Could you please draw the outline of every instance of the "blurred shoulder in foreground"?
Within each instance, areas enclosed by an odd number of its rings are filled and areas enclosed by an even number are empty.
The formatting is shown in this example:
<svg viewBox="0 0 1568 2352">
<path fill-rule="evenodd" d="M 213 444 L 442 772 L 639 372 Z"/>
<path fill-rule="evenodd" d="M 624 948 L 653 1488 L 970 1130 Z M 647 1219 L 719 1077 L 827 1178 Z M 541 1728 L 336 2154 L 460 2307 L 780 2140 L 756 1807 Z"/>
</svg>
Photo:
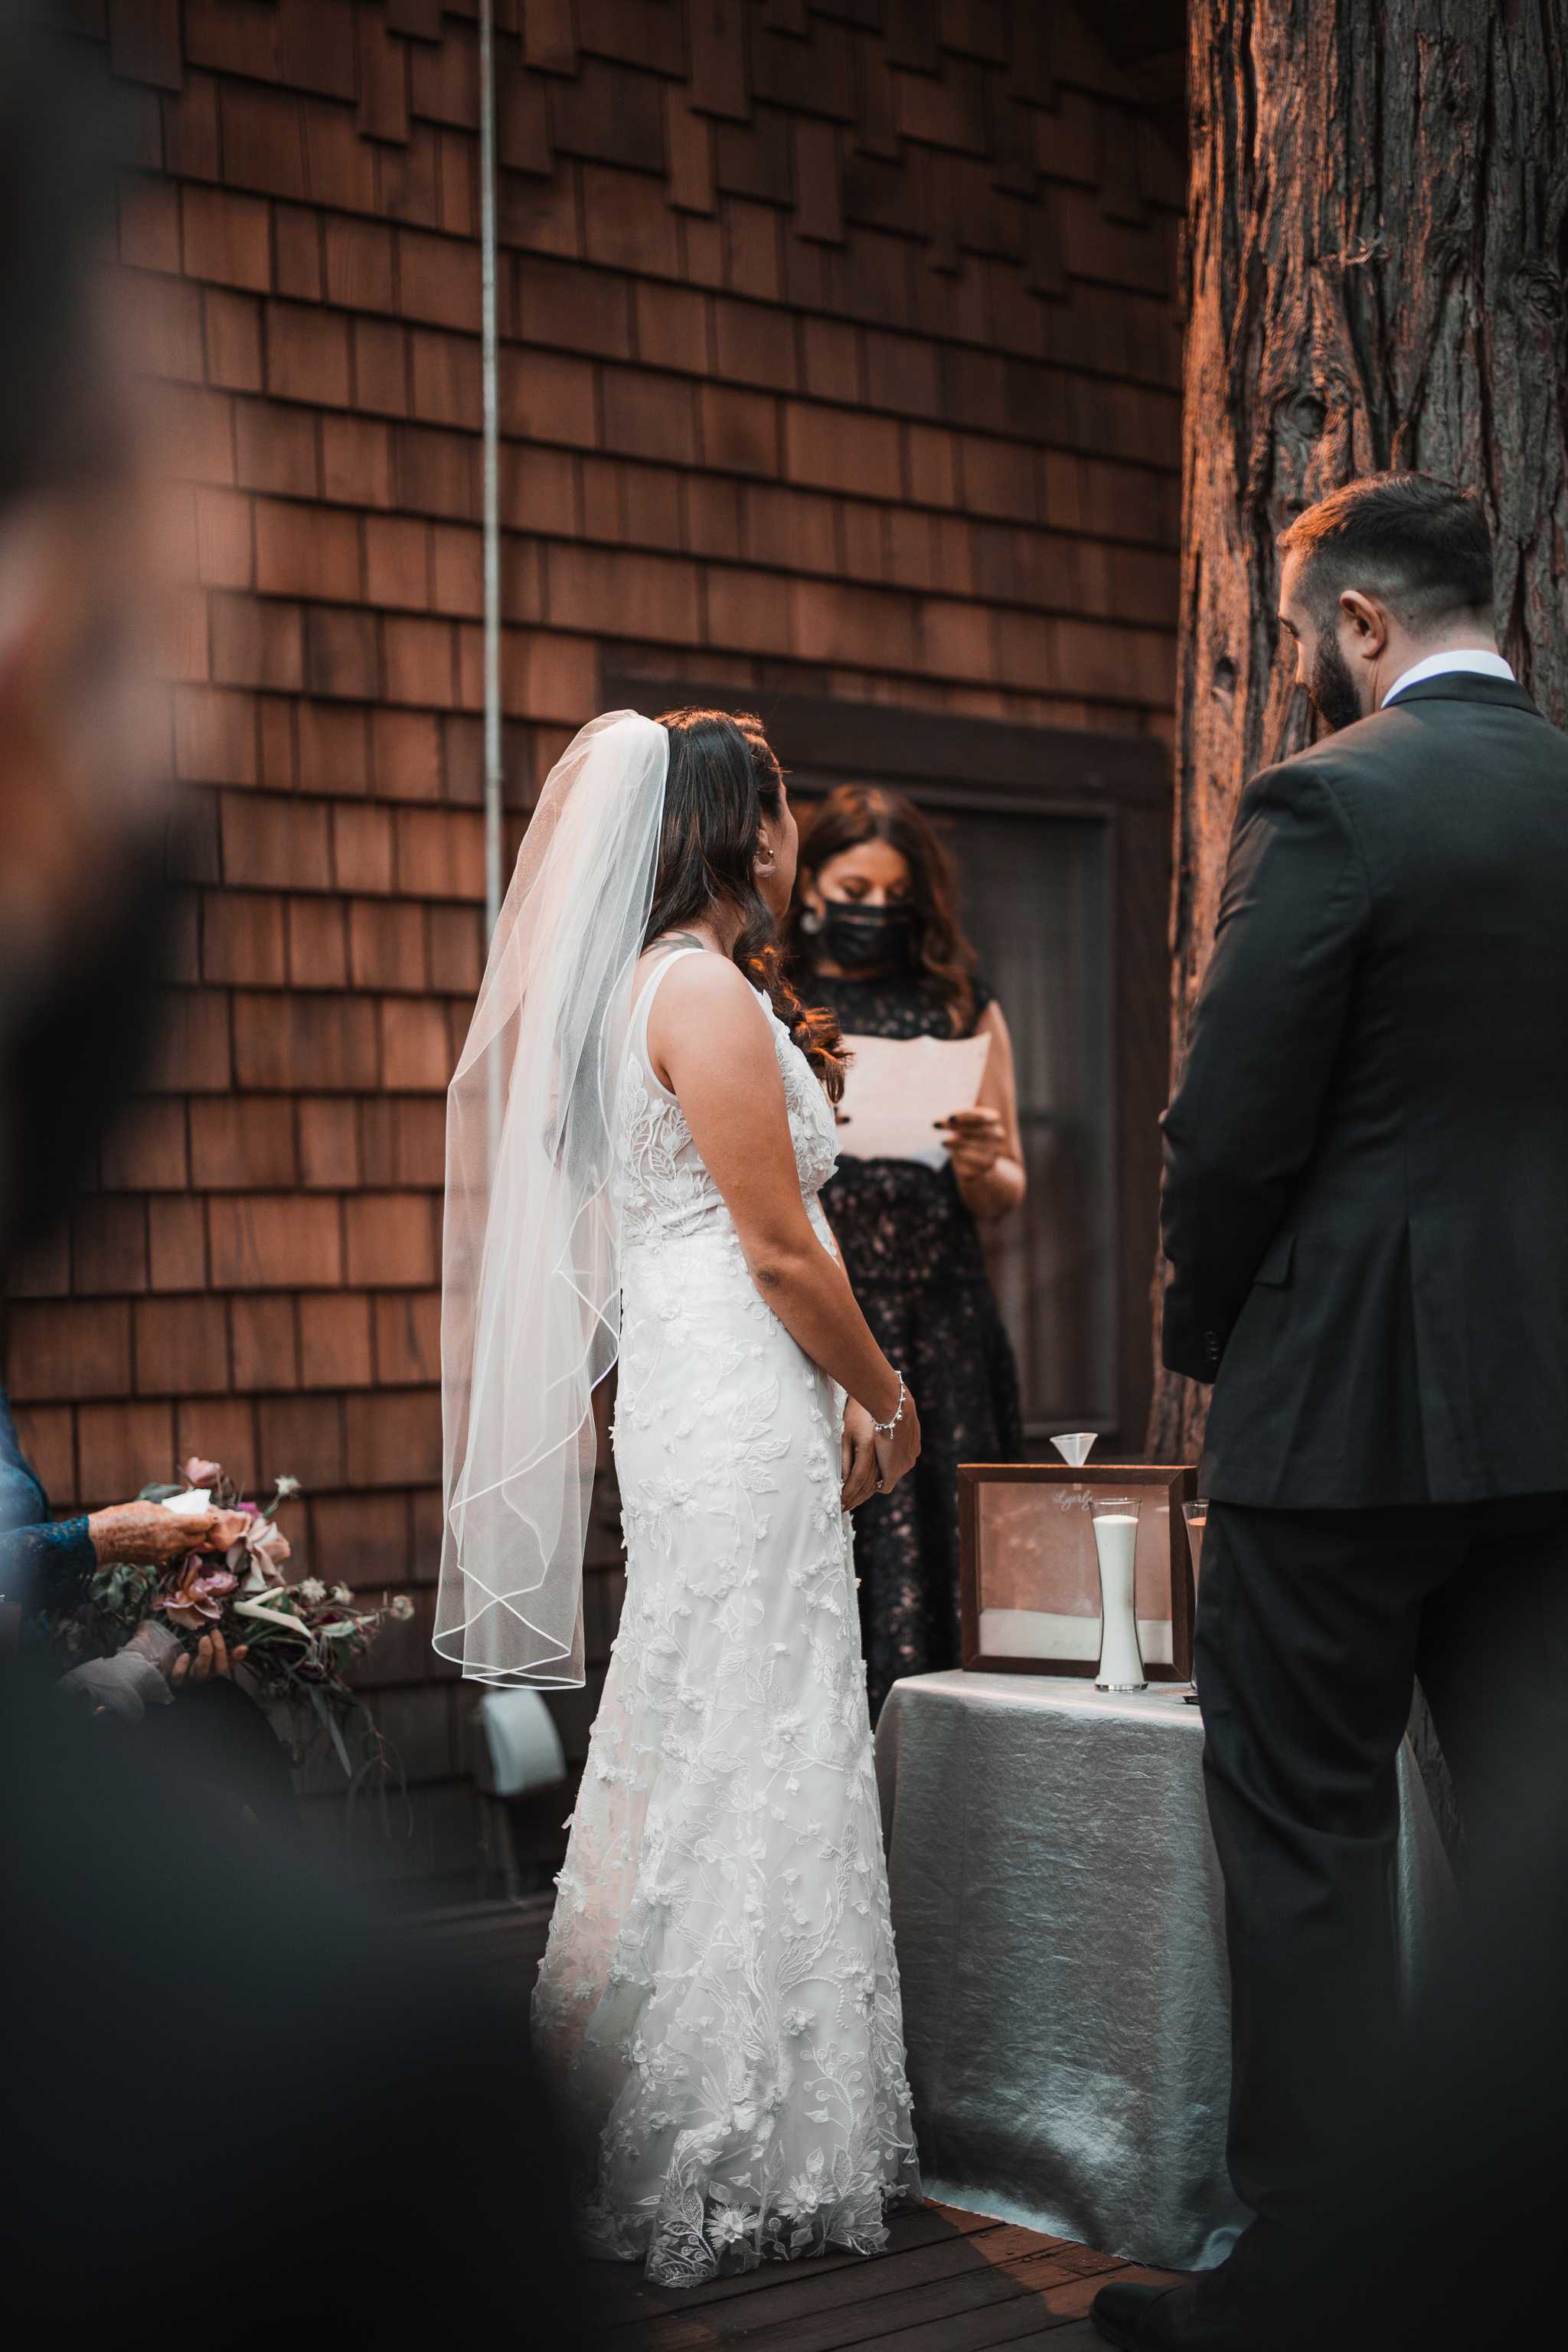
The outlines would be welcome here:
<svg viewBox="0 0 1568 2352">
<path fill-rule="evenodd" d="M 0 2298 L 25 2342 L 151 2342 L 184 2317 L 218 2346 L 276 2341 L 280 2327 L 356 2343 L 412 2328 L 454 2342 L 488 2325 L 525 2344 L 565 2347 L 590 2341 L 588 2284 L 573 2256 L 557 2143 L 527 2057 L 522 1992 L 502 2010 L 406 1927 L 328 1884 L 288 1843 L 235 1830 L 232 1811 L 132 1732 L 68 1709 L 14 1657 L 0 1663 L 0 2011 L 9 2049 L 0 2097 Z"/>
</svg>

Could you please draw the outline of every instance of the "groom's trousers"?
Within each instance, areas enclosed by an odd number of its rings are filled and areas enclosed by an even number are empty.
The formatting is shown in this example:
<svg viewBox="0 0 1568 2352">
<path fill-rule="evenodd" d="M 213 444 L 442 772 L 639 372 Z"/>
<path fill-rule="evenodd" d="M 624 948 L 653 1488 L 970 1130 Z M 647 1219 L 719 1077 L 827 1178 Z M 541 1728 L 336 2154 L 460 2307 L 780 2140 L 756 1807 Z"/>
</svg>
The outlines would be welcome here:
<svg viewBox="0 0 1568 2352">
<path fill-rule="evenodd" d="M 1532 1819 L 1540 1790 L 1568 1787 L 1568 1496 L 1359 1511 L 1285 1512 L 1213 1503 L 1202 1560 L 1195 1671 L 1205 1725 L 1205 1792 L 1225 1883 L 1233 2007 L 1233 2070 L 1228 2161 L 1238 2195 L 1260 2217 L 1226 2268 L 1234 2288 L 1285 2283 L 1323 2256 L 1322 2222 L 1360 2135 L 1382 2124 L 1373 2109 L 1398 2037 L 1392 1878 L 1398 1825 L 1397 1755 L 1419 1676 L 1455 1785 L 1466 1832 L 1466 1867 L 1483 1870 Z"/>
</svg>

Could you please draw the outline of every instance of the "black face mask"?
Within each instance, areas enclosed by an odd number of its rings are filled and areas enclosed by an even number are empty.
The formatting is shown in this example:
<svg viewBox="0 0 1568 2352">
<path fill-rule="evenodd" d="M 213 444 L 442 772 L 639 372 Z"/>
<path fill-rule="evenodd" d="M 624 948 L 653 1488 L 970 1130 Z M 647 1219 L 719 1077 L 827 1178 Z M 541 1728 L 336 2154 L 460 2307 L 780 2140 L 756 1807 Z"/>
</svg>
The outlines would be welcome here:
<svg viewBox="0 0 1568 2352">
<path fill-rule="evenodd" d="M 830 899 L 824 904 L 817 937 L 822 953 L 847 972 L 906 967 L 912 958 L 916 933 L 916 908 L 905 902 L 875 907 Z"/>
</svg>

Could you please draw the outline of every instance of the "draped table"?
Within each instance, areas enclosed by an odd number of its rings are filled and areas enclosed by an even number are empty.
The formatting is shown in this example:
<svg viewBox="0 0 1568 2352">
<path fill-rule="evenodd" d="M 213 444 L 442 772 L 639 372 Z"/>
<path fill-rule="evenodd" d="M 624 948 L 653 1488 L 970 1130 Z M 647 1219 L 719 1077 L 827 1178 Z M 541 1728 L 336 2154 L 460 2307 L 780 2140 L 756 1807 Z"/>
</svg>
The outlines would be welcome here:
<svg viewBox="0 0 1568 2352">
<path fill-rule="evenodd" d="M 876 1745 L 915 2125 L 927 2196 L 1162 2268 L 1201 2269 L 1221 2262 L 1249 2217 L 1230 2189 L 1224 2160 L 1230 2055 L 1223 1889 L 1202 1793 L 1202 1718 L 1174 1685 L 1112 1696 L 1084 1679 L 950 1672 L 895 1683 L 880 1716 Z M 1396 1946 L 1405 1978 L 1452 1883 L 1408 1740 L 1399 1751 L 1401 1820 L 1395 1875 Z"/>
</svg>

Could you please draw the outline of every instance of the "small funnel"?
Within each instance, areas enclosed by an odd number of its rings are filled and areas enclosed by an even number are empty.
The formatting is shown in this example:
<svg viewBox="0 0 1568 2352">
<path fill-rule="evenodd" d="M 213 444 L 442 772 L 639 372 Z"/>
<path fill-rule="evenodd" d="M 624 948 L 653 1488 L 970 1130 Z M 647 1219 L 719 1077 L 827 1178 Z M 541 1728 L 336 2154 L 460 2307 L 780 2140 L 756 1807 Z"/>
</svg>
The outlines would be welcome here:
<svg viewBox="0 0 1568 2352">
<path fill-rule="evenodd" d="M 1074 1467 L 1083 1466 L 1096 1440 L 1097 1433 L 1065 1433 L 1054 1436 L 1050 1441 L 1068 1465 Z"/>
</svg>

